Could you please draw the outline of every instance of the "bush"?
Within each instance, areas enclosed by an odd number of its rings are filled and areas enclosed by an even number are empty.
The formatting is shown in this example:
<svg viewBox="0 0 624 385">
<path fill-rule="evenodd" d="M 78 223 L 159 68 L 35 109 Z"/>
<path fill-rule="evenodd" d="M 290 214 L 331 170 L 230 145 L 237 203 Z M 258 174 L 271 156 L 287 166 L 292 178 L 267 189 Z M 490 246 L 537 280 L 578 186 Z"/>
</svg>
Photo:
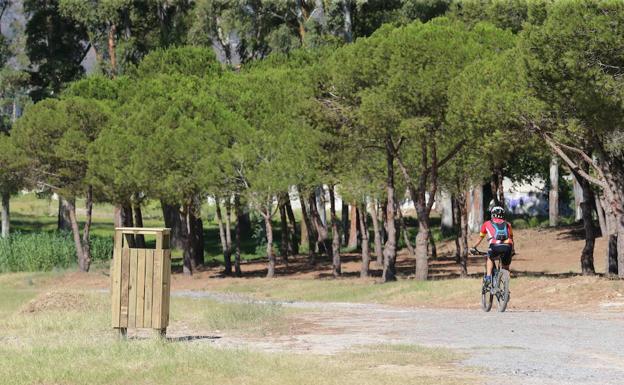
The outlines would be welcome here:
<svg viewBox="0 0 624 385">
<path fill-rule="evenodd" d="M 42 232 L 27 234 L 16 233 L 5 239 L 0 239 L 0 272 L 35 271 L 47 271 L 57 268 L 65 268 L 75 265 L 77 260 L 74 242 L 70 233 L 56 232 L 52 233 Z M 100 260 L 108 260 L 112 257 L 113 243 L 111 238 L 92 237 L 91 242 L 92 259 L 95 261 Z"/>
</svg>

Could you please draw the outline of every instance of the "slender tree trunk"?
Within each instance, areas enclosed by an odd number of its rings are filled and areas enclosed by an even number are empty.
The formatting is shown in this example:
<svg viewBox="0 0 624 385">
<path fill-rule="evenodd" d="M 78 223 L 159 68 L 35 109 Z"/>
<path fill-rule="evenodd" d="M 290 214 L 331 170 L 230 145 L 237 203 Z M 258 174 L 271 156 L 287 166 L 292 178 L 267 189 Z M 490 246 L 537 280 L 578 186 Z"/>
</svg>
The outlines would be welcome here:
<svg viewBox="0 0 624 385">
<path fill-rule="evenodd" d="M 229 250 L 225 232 L 225 227 L 223 222 L 223 218 L 219 200 L 216 196 L 215 199 L 215 208 L 217 221 L 219 229 L 219 236 L 223 254 L 224 258 L 224 274 L 229 277 L 232 273 L 232 266 L 231 257 L 228 251 Z"/>
<path fill-rule="evenodd" d="M 189 219 L 190 205 L 185 204 L 182 211 L 178 211 L 179 219 L 183 227 L 183 231 L 181 235 L 183 242 L 183 271 L 184 275 L 192 275 L 194 271 L 193 251 L 192 250 L 193 246 L 193 242 L 191 232 L 191 225 Z"/>
<path fill-rule="evenodd" d="M 357 229 L 358 225 L 358 215 L 357 204 L 353 201 L 350 206 L 349 222 L 350 224 L 349 235 L 349 239 L 347 247 L 350 249 L 357 249 L 358 233 Z"/>
<path fill-rule="evenodd" d="M 80 235 L 80 231 L 79 226 L 76 215 L 75 200 L 71 199 L 72 200 L 66 200 L 65 205 L 68 209 L 72 232 L 73 237 L 76 251 L 78 264 L 81 271 L 86 272 L 85 267 L 85 260 L 84 251 Z"/>
<path fill-rule="evenodd" d="M 370 205 L 371 209 L 371 216 L 373 225 L 374 237 L 374 247 L 375 251 L 376 261 L 379 266 L 383 266 L 383 257 L 382 236 L 380 227 L 379 222 L 377 206 L 378 203 L 377 200 L 372 200 Z"/>
<path fill-rule="evenodd" d="M 549 203 L 549 225 L 552 227 L 557 227 L 559 220 L 559 187 L 558 183 L 559 177 L 559 172 L 558 157 L 553 156 L 551 160 L 550 167 L 550 180 Z"/>
<path fill-rule="evenodd" d="M 413 246 L 409 238 L 409 234 L 404 218 L 402 214 L 402 210 L 398 207 L 396 212 L 399 220 L 401 231 L 402 232 L 404 241 L 409 252 L 410 257 L 413 258 L 415 254 L 415 251 Z"/>
<path fill-rule="evenodd" d="M 581 254 L 581 266 L 583 275 L 595 275 L 594 260 L 595 232 L 593 222 L 593 204 L 595 200 L 590 182 L 586 180 L 576 173 L 574 173 L 574 177 L 578 184 L 581 190 L 582 198 L 580 205 L 585 234 L 585 244 Z"/>
<path fill-rule="evenodd" d="M 360 273 L 360 277 L 364 278 L 368 277 L 369 273 L 370 260 L 369 243 L 369 233 L 367 217 L 366 212 L 367 203 L 362 203 L 359 210 L 361 214 L 359 217 L 359 222 L 361 238 L 361 246 L 362 264 Z"/>
<path fill-rule="evenodd" d="M 383 253 L 384 257 L 384 263 L 383 278 L 384 282 L 396 281 L 396 237 L 395 210 L 396 204 L 395 200 L 394 165 L 394 156 L 395 150 L 391 138 L 386 138 L 386 166 L 387 170 L 386 181 L 386 192 L 387 198 L 386 211 L 387 224 L 386 222 L 387 239 L 385 244 Z"/>
<path fill-rule="evenodd" d="M 607 248 L 605 256 L 605 274 L 609 277 L 613 277 L 618 275 L 617 244 L 618 237 L 617 232 L 617 218 L 613 211 L 606 201 L 603 195 L 600 199 L 600 206 L 601 206 L 605 216 L 605 225 L 606 231 L 603 235 L 607 237 Z"/>
<path fill-rule="evenodd" d="M 308 213 L 307 206 L 305 201 L 300 193 L 300 199 L 303 219 L 302 232 L 305 227 L 308 244 L 308 256 L 309 264 L 313 266 L 316 262 L 315 251 L 315 242 L 316 236 L 310 215 Z"/>
<path fill-rule="evenodd" d="M 72 231 L 71 222 L 69 214 L 69 209 L 68 204 L 67 206 L 68 201 L 59 196 L 58 200 L 59 200 L 57 227 L 59 231 Z M 116 223 L 116 227 L 121 227 L 124 225 L 121 223 L 117 224 Z"/>
<path fill-rule="evenodd" d="M 113 23 L 111 23 L 108 30 L 108 51 L 110 60 L 111 70 L 113 77 L 117 74 L 116 46 L 116 25 Z"/>
<path fill-rule="evenodd" d="M 321 218 L 317 209 L 315 192 L 311 193 L 309 198 L 310 216 L 311 221 L 314 226 L 317 237 L 317 243 L 319 250 L 324 251 L 328 258 L 331 259 L 331 249 L 328 244 L 329 236 L 327 227 L 323 223 L 322 218 Z"/>
<path fill-rule="evenodd" d="M 275 264 L 276 266 L 275 256 L 273 252 L 273 239 L 271 218 L 270 209 L 262 213 L 265 222 L 266 236 L 267 241 L 266 250 L 268 261 L 268 265 L 267 278 L 273 278 L 275 274 Z"/>
<path fill-rule="evenodd" d="M 2 229 L 1 233 L 3 239 L 9 237 L 10 231 L 10 194 L 7 192 L 2 192 L 2 211 L 1 215 Z"/>
<path fill-rule="evenodd" d="M 237 277 L 242 277 L 241 264 L 241 219 L 243 216 L 241 208 L 240 198 L 237 193 L 234 198 L 236 220 L 235 241 L 235 273 Z"/>
<path fill-rule="evenodd" d="M 483 186 L 479 185 L 472 188 L 469 194 L 469 230 L 473 233 L 478 233 L 483 222 L 484 222 L 483 201 Z"/>
<path fill-rule="evenodd" d="M 459 219 L 458 223 L 459 227 L 459 242 L 460 250 L 459 255 L 460 273 L 462 277 L 466 277 L 468 273 L 467 271 L 468 251 L 468 211 L 465 193 L 461 193 L 457 195 L 456 200 L 459 213 Z"/>
<path fill-rule="evenodd" d="M 138 198 L 138 194 L 136 194 L 134 203 L 132 209 L 134 216 L 134 226 L 140 228 L 144 227 L 143 224 L 143 219 L 140 201 Z M 145 240 L 144 235 L 135 235 L 135 243 L 137 248 L 145 248 Z"/>
<path fill-rule="evenodd" d="M 289 227 L 288 227 L 286 210 L 283 196 L 282 196 L 279 203 L 280 225 L 281 235 L 280 252 L 280 256 L 287 265 L 288 262 L 289 246 L 290 242 L 289 237 Z"/>
<path fill-rule="evenodd" d="M 605 211 L 603 208 L 600 197 L 598 193 L 595 193 L 594 196 L 595 196 L 595 200 L 594 205 L 599 223 L 600 230 L 601 232 L 601 236 L 606 237 L 608 237 L 608 232 L 606 220 Z"/>
<path fill-rule="evenodd" d="M 287 193 L 285 204 L 286 212 L 288 217 L 288 221 L 290 237 L 290 247 L 291 255 L 299 255 L 299 240 L 297 237 L 298 231 L 295 217 L 290 200 L 290 197 Z"/>
<path fill-rule="evenodd" d="M 339 232 L 340 225 L 337 218 L 336 211 L 334 186 L 329 186 L 330 202 L 330 213 L 332 224 L 332 272 L 335 278 L 341 275 L 341 267 L 340 244 L 340 230 Z"/>
<path fill-rule="evenodd" d="M 349 237 L 349 206 L 348 206 L 343 197 L 342 201 L 341 210 L 341 214 L 342 234 L 341 245 L 346 247 Z"/>
<path fill-rule="evenodd" d="M 83 249 L 83 260 L 79 262 L 80 267 L 81 271 L 88 272 L 90 267 L 91 260 L 90 233 L 92 221 L 93 201 L 93 188 L 90 184 L 87 189 L 86 198 L 86 219 L 83 231 L 82 247 Z"/>
<path fill-rule="evenodd" d="M 230 197 L 227 197 L 225 203 L 226 214 L 225 217 L 225 235 L 227 250 L 228 254 L 231 260 L 232 250 L 232 246 L 231 223 L 231 212 L 232 210 Z"/>
<path fill-rule="evenodd" d="M 491 182 L 491 191 L 495 206 L 500 206 L 505 208 L 505 204 L 503 182 L 503 174 L 501 168 L 497 167 L 493 170 Z"/>
<path fill-rule="evenodd" d="M 583 198 L 583 193 L 582 188 L 579 182 L 576 177 L 577 176 L 573 176 L 572 181 L 573 179 L 573 188 L 575 208 L 575 220 L 578 221 L 582 220 L 582 212 L 581 205 Z"/>
<path fill-rule="evenodd" d="M 342 9 L 344 20 L 344 27 L 343 25 L 344 32 L 344 36 L 345 42 L 350 43 L 353 41 L 352 24 L 352 16 L 350 4 L 350 1 L 346 0 L 342 0 Z"/>
</svg>

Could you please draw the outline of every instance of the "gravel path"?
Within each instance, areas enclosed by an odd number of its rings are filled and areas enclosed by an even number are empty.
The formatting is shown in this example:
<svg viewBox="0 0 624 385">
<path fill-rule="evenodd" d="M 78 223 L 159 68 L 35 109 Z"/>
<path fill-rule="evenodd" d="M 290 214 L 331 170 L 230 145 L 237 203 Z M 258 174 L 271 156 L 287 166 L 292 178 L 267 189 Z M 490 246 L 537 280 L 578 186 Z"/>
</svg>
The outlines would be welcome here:
<svg viewBox="0 0 624 385">
<path fill-rule="evenodd" d="M 464 365 L 486 369 L 486 384 L 561 385 L 619 385 L 624 383 L 624 312 L 577 313 L 509 311 L 505 313 L 484 313 L 477 309 L 469 310 L 398 308 L 372 304 L 252 301 L 242 296 L 205 292 L 183 291 L 171 293 L 175 296 L 209 298 L 223 302 L 243 302 L 276 303 L 286 307 L 300 308 L 308 311 L 296 315 L 296 325 L 289 335 L 273 336 L 252 339 L 229 336 L 213 341 L 216 345 L 242 347 L 272 351 L 307 352 L 321 354 L 333 354 L 360 345 L 385 343 L 408 344 L 450 348 L 466 353 Z"/>
</svg>

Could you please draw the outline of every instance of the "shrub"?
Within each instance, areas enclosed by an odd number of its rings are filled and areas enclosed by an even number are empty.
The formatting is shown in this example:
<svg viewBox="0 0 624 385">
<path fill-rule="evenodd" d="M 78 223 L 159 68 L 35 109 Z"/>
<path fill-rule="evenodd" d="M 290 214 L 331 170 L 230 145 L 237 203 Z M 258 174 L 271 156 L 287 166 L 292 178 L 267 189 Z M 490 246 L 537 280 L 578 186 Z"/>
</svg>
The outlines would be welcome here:
<svg viewBox="0 0 624 385">
<path fill-rule="evenodd" d="M 76 257 L 75 246 L 70 233 L 58 232 L 42 232 L 25 234 L 16 233 L 5 239 L 0 239 L 0 272 L 35 271 L 47 271 L 57 268 L 66 268 L 76 264 Z M 113 245 L 112 239 L 108 238 L 93 237 L 90 241 L 93 261 L 110 259 L 112 255 Z"/>
</svg>

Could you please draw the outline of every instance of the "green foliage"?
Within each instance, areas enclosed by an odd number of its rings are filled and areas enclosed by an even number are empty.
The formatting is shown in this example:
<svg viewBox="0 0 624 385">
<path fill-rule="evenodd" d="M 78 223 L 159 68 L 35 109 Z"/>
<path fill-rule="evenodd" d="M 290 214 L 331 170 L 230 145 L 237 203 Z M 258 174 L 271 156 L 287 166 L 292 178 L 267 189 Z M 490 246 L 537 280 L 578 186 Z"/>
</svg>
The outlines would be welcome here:
<svg viewBox="0 0 624 385">
<path fill-rule="evenodd" d="M 32 86 L 31 95 L 34 101 L 58 94 L 65 83 L 78 79 L 84 72 L 81 63 L 86 53 L 83 43 L 87 35 L 85 29 L 71 20 L 61 15 L 58 8 L 58 0 L 43 1 L 35 0 L 23 0 L 24 10 L 28 15 L 26 26 L 26 52 L 32 65 L 30 71 L 30 82 Z"/>
<path fill-rule="evenodd" d="M 41 232 L 28 234 L 14 233 L 8 238 L 0 238 L 0 273 L 22 271 L 48 271 L 58 268 L 66 268 L 76 265 L 76 255 L 75 246 L 70 233 L 55 233 Z M 112 257 L 113 243 L 111 238 L 102 238 L 92 237 L 91 242 L 91 250 L 93 261 L 107 261 Z"/>
<path fill-rule="evenodd" d="M 185 46 L 167 49 L 162 49 L 154 50 L 141 61 L 134 72 L 137 77 L 141 78 L 160 75 L 170 75 L 179 74 L 187 76 L 206 77 L 218 76 L 221 71 L 221 66 L 217 61 L 213 50 L 206 48 Z"/>
</svg>

